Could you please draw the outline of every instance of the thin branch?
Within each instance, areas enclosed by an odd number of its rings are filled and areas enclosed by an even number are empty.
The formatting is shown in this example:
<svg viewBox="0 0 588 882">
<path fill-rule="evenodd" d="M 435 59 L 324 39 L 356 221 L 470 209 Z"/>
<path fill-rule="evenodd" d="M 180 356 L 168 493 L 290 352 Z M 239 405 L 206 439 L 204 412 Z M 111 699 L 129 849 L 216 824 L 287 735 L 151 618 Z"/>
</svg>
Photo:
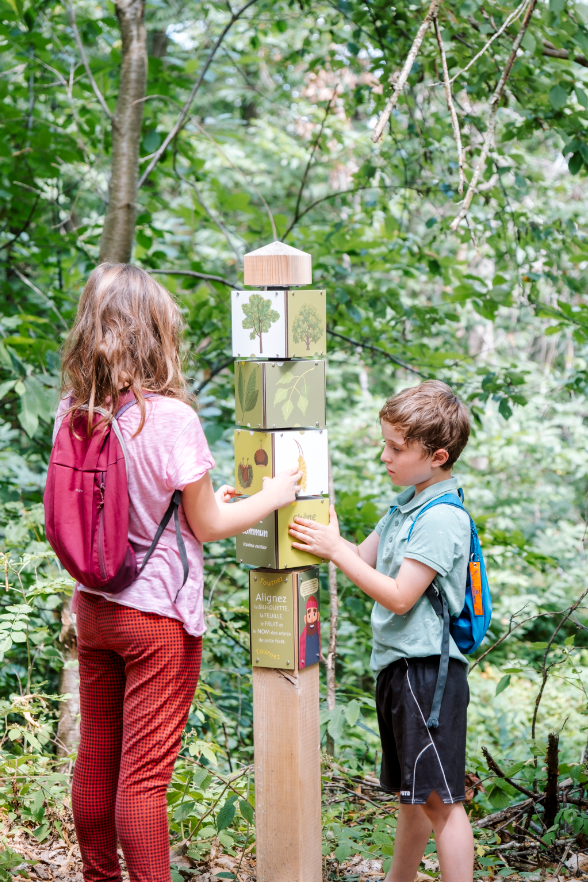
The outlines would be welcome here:
<svg viewBox="0 0 588 882">
<path fill-rule="evenodd" d="M 205 201 L 201 194 L 200 190 L 194 181 L 188 180 L 179 170 L 174 160 L 174 170 L 181 180 L 194 190 L 200 204 L 210 219 L 218 228 L 225 238 L 235 257 L 238 265 L 242 264 L 243 258 L 233 243 L 230 233 L 221 220 Z"/>
<path fill-rule="evenodd" d="M 146 267 L 145 271 L 150 274 L 155 274 L 179 276 L 188 276 L 208 281 L 212 281 L 220 283 L 232 289 L 236 288 L 236 284 L 223 277 L 190 270 L 153 269 L 147 269 Z"/>
<path fill-rule="evenodd" d="M 304 216 L 318 205 L 324 202 L 335 198 L 353 194 L 360 191 L 375 189 L 380 190 L 413 189 L 420 194 L 423 192 L 419 187 L 412 185 L 390 185 L 376 186 L 370 184 L 359 186 L 345 190 L 332 193 L 315 200 L 300 213 L 297 219 L 294 219 L 282 237 L 283 242 L 291 231 L 297 222 L 301 220 Z"/>
<path fill-rule="evenodd" d="M 67 330 L 68 325 L 51 299 L 42 291 L 36 286 L 14 266 L 10 268 L 15 272 L 22 282 L 45 300 L 46 300 L 56 314 L 63 325 Z"/>
<path fill-rule="evenodd" d="M 420 26 L 400 74 L 392 86 L 393 91 L 379 120 L 372 135 L 372 142 L 377 143 L 380 139 L 386 125 L 411 72 L 415 59 L 432 20 L 436 14 L 440 4 L 440 0 L 431 0 L 429 9 L 423 21 Z"/>
<path fill-rule="evenodd" d="M 199 122 L 192 114 L 190 118 L 204 136 L 210 140 L 223 157 L 245 180 L 255 191 L 263 204 L 269 219 L 272 231 L 275 242 L 278 238 L 273 215 L 264 197 L 255 184 L 226 154 L 217 142 Z"/>
<path fill-rule="evenodd" d="M 334 86 L 331 97 L 327 105 L 317 136 L 314 141 L 301 181 L 296 203 L 293 224 L 295 224 L 299 218 L 299 209 L 302 196 L 310 168 L 319 145 L 331 107 L 336 95 L 336 86 Z"/>
<path fill-rule="evenodd" d="M 565 613 L 568 609 L 552 612 L 546 612 L 533 615 L 526 618 L 513 626 L 513 622 L 516 616 L 520 614 L 522 610 L 510 616 L 509 630 L 503 635 L 478 658 L 474 662 L 469 669 L 468 676 L 474 669 L 474 668 L 482 662 L 486 656 L 506 640 L 516 630 L 528 622 L 541 617 L 560 615 Z"/>
<path fill-rule="evenodd" d="M 209 376 L 204 380 L 198 389 L 195 393 L 197 396 L 201 394 L 202 390 L 219 374 L 228 367 L 233 364 L 234 360 L 235 359 L 231 359 L 224 362 L 219 365 L 211 371 Z M 234 557 L 229 559 L 234 560 Z"/>
<path fill-rule="evenodd" d="M 464 153 L 462 145 L 459 123 L 452 97 L 451 84 L 449 76 L 446 54 L 440 31 L 437 12 L 433 17 L 435 32 L 436 36 L 441 58 L 447 105 L 450 113 L 458 157 L 459 181 L 458 191 L 461 196 L 463 192 L 464 183 L 467 183 L 464 172 Z"/>
<path fill-rule="evenodd" d="M 524 36 L 538 0 L 531 0 L 517 36 L 514 41 L 511 52 L 489 104 L 490 108 L 490 117 L 482 148 L 477 165 L 469 185 L 462 208 L 451 224 L 450 229 L 455 232 L 462 220 L 468 213 L 479 180 L 484 168 L 494 137 L 497 121 L 497 112 L 504 90 L 507 81 L 517 56 L 518 50 Z"/>
<path fill-rule="evenodd" d="M 535 799 L 536 795 L 530 790 L 521 785 L 515 780 L 507 776 L 501 769 L 491 755 L 486 747 L 482 747 L 482 752 L 487 762 L 488 768 L 499 777 L 506 781 L 512 786 L 520 792 L 531 799 Z"/>
<path fill-rule="evenodd" d="M 78 29 L 74 10 L 73 3 L 69 0 L 68 5 L 68 9 L 70 21 L 73 30 L 76 43 L 78 47 L 83 65 L 89 80 L 97 99 L 105 113 L 112 122 L 113 115 L 105 101 L 104 97 L 99 89 L 91 71 L 89 64 Z"/>
<path fill-rule="evenodd" d="M 37 206 L 40 198 L 40 193 L 36 199 L 32 207 L 30 212 L 23 225 L 15 235 L 8 241 L 0 245 L 0 251 L 12 245 L 29 226 L 36 211 Z"/>
<path fill-rule="evenodd" d="M 505 20 L 501 27 L 496 31 L 482 48 L 470 61 L 467 65 L 450 79 L 450 84 L 468 71 L 475 63 L 489 48 L 494 41 L 512 24 L 518 19 L 528 4 L 529 0 L 524 0 Z M 441 85 L 439 83 L 432 85 Z"/>
<path fill-rule="evenodd" d="M 554 46 L 548 40 L 543 40 L 542 51 L 543 49 L 543 55 L 564 60 L 569 60 L 588 68 L 588 60 L 585 56 L 579 55 L 571 55 L 569 51 L 565 49 L 559 49 Z"/>
<path fill-rule="evenodd" d="M 405 363 L 381 348 L 355 340 L 333 331 L 327 328 L 327 333 L 334 337 L 341 339 L 353 345 L 382 355 L 397 365 L 425 379 L 429 379 L 429 377 L 418 370 Z"/>
<path fill-rule="evenodd" d="M 579 598 L 568 610 L 552 634 L 545 650 L 542 662 L 542 681 L 540 689 L 535 701 L 535 706 L 532 720 L 531 735 L 532 739 L 535 739 L 536 722 L 540 705 L 550 669 L 552 665 L 547 666 L 546 662 L 548 654 L 555 638 L 565 623 L 580 605 L 582 601 L 588 594 L 588 589 L 586 589 Z"/>
<path fill-rule="evenodd" d="M 138 189 L 144 184 L 153 169 L 171 142 L 182 128 L 191 106 L 218 49 L 232 26 L 256 0 L 249 0 L 231 16 L 229 21 L 215 42 L 195 84 L 174 125 L 154 155 L 151 161 L 138 182 Z"/>
</svg>

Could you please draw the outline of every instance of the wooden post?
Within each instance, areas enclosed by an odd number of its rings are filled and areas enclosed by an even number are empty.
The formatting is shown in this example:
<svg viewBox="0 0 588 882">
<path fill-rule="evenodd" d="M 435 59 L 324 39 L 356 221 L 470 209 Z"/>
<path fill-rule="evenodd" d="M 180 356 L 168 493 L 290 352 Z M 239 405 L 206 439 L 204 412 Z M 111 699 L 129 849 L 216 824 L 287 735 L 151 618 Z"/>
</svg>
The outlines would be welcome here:
<svg viewBox="0 0 588 882">
<path fill-rule="evenodd" d="M 321 829 L 321 783 L 319 697 L 319 666 L 315 665 L 293 672 L 264 668 L 253 668 L 255 770 L 257 882 L 322 882 Z"/>
<path fill-rule="evenodd" d="M 238 538 L 238 560 L 257 568 L 250 573 L 250 602 L 253 678 L 257 882 L 322 882 L 320 722 L 319 717 L 319 680 L 320 632 L 318 558 L 292 550 L 282 533 L 283 512 L 289 519 L 296 510 L 289 508 L 267 518 Z M 246 496 L 260 489 L 262 477 L 289 464 L 278 465 L 279 453 L 295 444 L 293 465 L 302 463 L 307 498 L 296 503 L 307 516 L 328 519 L 328 456 L 324 414 L 324 352 L 326 348 L 326 291 L 292 291 L 292 287 L 312 283 L 311 256 L 277 241 L 244 257 L 244 284 L 264 289 L 263 294 L 244 291 L 232 293 L 233 329 L 233 356 L 240 358 L 236 373 L 237 418 L 241 427 L 235 433 L 236 483 Z M 299 375 L 317 375 L 301 399 L 286 385 Z M 291 403 L 283 410 L 284 395 Z"/>
</svg>

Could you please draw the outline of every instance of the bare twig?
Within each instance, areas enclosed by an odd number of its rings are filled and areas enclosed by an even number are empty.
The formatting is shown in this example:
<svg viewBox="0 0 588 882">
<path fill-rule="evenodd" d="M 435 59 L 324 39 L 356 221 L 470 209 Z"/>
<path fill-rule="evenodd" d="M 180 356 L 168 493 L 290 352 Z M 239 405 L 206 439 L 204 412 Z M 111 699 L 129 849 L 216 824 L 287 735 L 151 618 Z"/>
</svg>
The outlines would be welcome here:
<svg viewBox="0 0 588 882">
<path fill-rule="evenodd" d="M 89 64 L 78 29 L 76 19 L 73 3 L 69 0 L 68 5 L 68 10 L 70 22 L 73 30 L 76 43 L 78 47 L 83 65 L 95 95 L 103 110 L 110 120 L 113 120 L 113 115 L 108 106 L 92 74 Z"/>
<path fill-rule="evenodd" d="M 269 206 L 264 197 L 255 184 L 226 154 L 217 142 L 197 120 L 192 114 L 191 119 L 205 137 L 209 139 L 224 158 L 244 179 L 253 189 L 263 204 L 269 219 L 275 242 L 278 238 L 274 218 Z"/>
<path fill-rule="evenodd" d="M 440 4 L 440 0 L 431 0 L 429 9 L 423 21 L 420 26 L 402 69 L 398 77 L 392 85 L 393 91 L 379 120 L 372 135 L 372 142 L 377 143 L 381 137 L 384 129 L 403 89 L 405 85 L 421 45 L 433 18 L 437 13 Z"/>
<path fill-rule="evenodd" d="M 482 747 L 482 752 L 487 762 L 488 768 L 499 777 L 506 781 L 517 790 L 531 799 L 535 799 L 535 793 L 519 784 L 515 779 L 508 777 L 498 765 L 491 755 L 486 747 Z"/>
<path fill-rule="evenodd" d="M 145 268 L 146 273 L 157 275 L 156 274 L 178 276 L 186 276 L 204 280 L 218 282 L 232 289 L 236 287 L 237 285 L 226 278 L 210 274 L 202 273 L 196 271 L 188 270 L 156 269 Z"/>
<path fill-rule="evenodd" d="M 426 375 L 387 352 L 387 351 L 373 345 L 358 341 L 333 331 L 327 328 L 327 333 L 334 337 L 338 338 L 357 347 L 380 354 L 384 356 L 391 361 L 406 370 L 426 379 L 428 379 L 427 375 Z"/>
<path fill-rule="evenodd" d="M 323 134 L 324 128 L 334 100 L 336 96 L 336 86 L 334 85 L 331 97 L 326 107 L 323 119 L 320 126 L 319 131 L 313 143 L 307 163 L 302 177 L 295 208 L 294 218 L 292 226 L 297 222 L 300 216 L 299 212 L 301 200 L 306 183 L 309 171 Z"/>
<path fill-rule="evenodd" d="M 459 183 L 458 191 L 461 196 L 463 193 L 463 188 L 466 181 L 464 171 L 464 156 L 458 119 L 453 101 L 446 54 L 440 31 L 437 12 L 433 17 L 435 32 L 440 53 L 442 65 L 447 105 L 450 113 L 458 157 Z"/>
<path fill-rule="evenodd" d="M 40 195 L 38 195 L 23 225 L 13 237 L 6 242 L 0 245 L 0 251 L 11 246 L 29 226 L 36 211 L 38 203 L 39 203 Z"/>
<path fill-rule="evenodd" d="M 44 299 L 55 313 L 65 328 L 68 328 L 68 325 L 51 299 L 42 291 L 36 286 L 13 265 L 12 269 L 23 283 L 33 290 L 33 291 Z"/>
<path fill-rule="evenodd" d="M 223 362 L 215 368 L 210 371 L 210 375 L 204 380 L 198 389 L 195 394 L 199 395 L 208 383 L 210 383 L 213 378 L 224 370 L 228 367 L 234 363 L 234 359 L 230 359 L 230 360 Z M 229 560 L 234 560 L 234 558 L 226 558 Z"/>
<path fill-rule="evenodd" d="M 482 148 L 477 165 L 470 182 L 463 205 L 459 213 L 450 225 L 451 231 L 456 231 L 463 218 L 467 215 L 479 180 L 484 168 L 494 137 L 496 126 L 498 109 L 504 90 L 507 81 L 517 56 L 518 50 L 525 34 L 536 5 L 537 0 L 531 0 L 526 12 L 518 34 L 514 41 L 512 49 L 490 102 L 490 116 Z"/>
<path fill-rule="evenodd" d="M 542 51 L 545 56 L 566 60 L 570 60 L 584 67 L 588 67 L 588 60 L 585 56 L 572 54 L 568 50 L 555 47 L 550 41 L 544 40 L 543 41 Z"/>
<path fill-rule="evenodd" d="M 199 188 L 195 182 L 187 179 L 179 170 L 174 161 L 174 169 L 179 178 L 190 187 L 193 189 L 200 204 L 210 219 L 218 228 L 224 237 L 232 251 L 236 259 L 238 265 L 242 264 L 242 257 L 232 240 L 231 234 L 220 218 L 210 207 L 204 199 Z"/>
<path fill-rule="evenodd" d="M 518 19 L 530 0 L 524 0 L 505 20 L 501 27 L 497 29 L 491 37 L 478 53 L 474 56 L 466 66 L 452 77 L 450 81 L 451 85 L 457 79 L 468 71 L 475 63 L 489 48 L 494 41 L 512 24 Z"/>
<path fill-rule="evenodd" d="M 153 169 L 167 148 L 169 144 L 176 136 L 183 126 L 191 106 L 217 51 L 221 45 L 226 35 L 232 26 L 256 0 L 248 0 L 245 4 L 232 15 L 229 21 L 224 27 L 212 48 L 196 82 L 193 87 L 174 125 L 154 155 L 138 182 L 139 188 L 144 184 Z"/>
</svg>

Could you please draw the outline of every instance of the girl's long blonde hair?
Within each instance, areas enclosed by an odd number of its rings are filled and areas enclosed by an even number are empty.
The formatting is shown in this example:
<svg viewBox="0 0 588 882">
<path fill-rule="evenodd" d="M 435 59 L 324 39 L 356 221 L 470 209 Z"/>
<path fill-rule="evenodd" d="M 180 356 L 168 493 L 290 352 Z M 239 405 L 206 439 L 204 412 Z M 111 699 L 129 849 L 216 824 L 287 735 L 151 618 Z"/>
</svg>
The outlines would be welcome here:
<svg viewBox="0 0 588 882">
<path fill-rule="evenodd" d="M 146 416 L 144 390 L 186 401 L 190 400 L 182 373 L 180 354 L 182 323 L 180 311 L 169 292 L 142 269 L 131 265 L 102 263 L 92 272 L 81 295 L 75 322 L 65 342 L 62 361 L 62 394 L 70 393 L 75 400 L 72 411 L 83 405 L 88 406 L 88 433 L 92 432 L 95 407 L 106 408 L 109 420 L 118 409 L 120 394 L 133 390 L 141 410 L 141 419 L 137 434 L 143 428 Z"/>
</svg>

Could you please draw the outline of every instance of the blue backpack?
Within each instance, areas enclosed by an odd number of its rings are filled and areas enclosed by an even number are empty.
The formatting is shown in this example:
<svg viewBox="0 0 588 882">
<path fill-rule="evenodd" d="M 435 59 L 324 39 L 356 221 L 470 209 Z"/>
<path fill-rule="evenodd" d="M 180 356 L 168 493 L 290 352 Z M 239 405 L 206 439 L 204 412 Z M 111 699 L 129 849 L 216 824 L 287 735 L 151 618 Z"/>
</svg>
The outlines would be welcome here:
<svg viewBox="0 0 588 882">
<path fill-rule="evenodd" d="M 481 547 L 475 525 L 469 513 L 470 521 L 470 558 L 467 573 L 465 599 L 464 607 L 458 617 L 450 617 L 446 600 L 433 582 L 425 592 L 434 610 L 443 620 L 443 631 L 439 670 L 432 708 L 427 724 L 428 728 L 436 728 L 439 724 L 439 716 L 447 677 L 449 661 L 449 635 L 451 634 L 459 650 L 465 653 L 471 653 L 479 647 L 489 627 L 492 613 L 492 601 Z M 459 497 L 450 492 L 433 500 L 419 511 L 410 528 L 407 543 L 409 542 L 418 518 L 428 510 L 442 504 L 453 506 L 467 512 L 463 504 L 464 496 L 463 491 L 458 489 Z"/>
</svg>

